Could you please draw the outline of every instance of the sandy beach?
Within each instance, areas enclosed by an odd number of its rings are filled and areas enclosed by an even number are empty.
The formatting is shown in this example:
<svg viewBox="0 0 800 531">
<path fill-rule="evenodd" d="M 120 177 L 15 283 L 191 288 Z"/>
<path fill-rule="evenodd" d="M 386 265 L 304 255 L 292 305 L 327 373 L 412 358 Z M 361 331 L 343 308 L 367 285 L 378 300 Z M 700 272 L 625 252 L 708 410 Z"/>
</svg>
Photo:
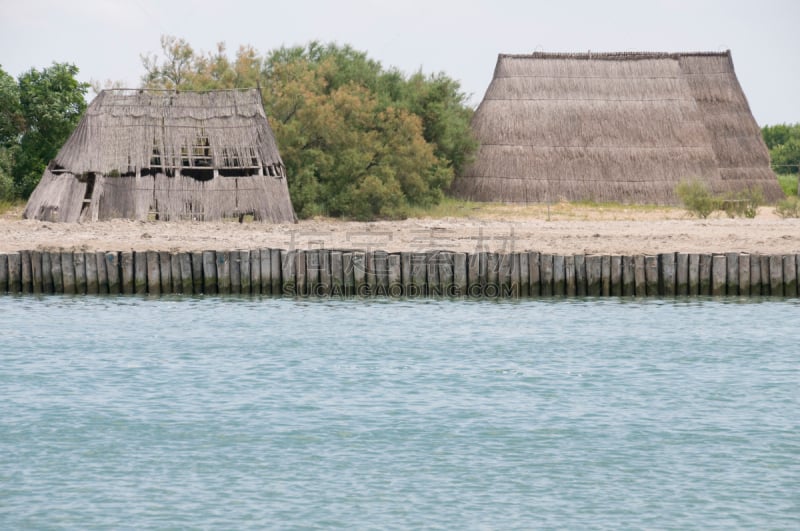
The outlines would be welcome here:
<svg viewBox="0 0 800 531">
<path fill-rule="evenodd" d="M 181 251 L 265 248 L 305 249 L 319 248 L 400 251 L 448 250 L 464 252 L 483 250 L 506 252 L 529 250 L 562 254 L 579 253 L 618 254 L 684 252 L 800 253 L 800 219 L 782 219 L 776 216 L 772 207 L 762 207 L 755 219 L 730 219 L 719 213 L 708 219 L 698 219 L 679 209 L 636 209 L 562 206 L 547 214 L 543 207 L 508 207 L 494 213 L 482 212 L 474 217 L 370 222 L 339 221 L 327 218 L 304 220 L 296 224 L 272 225 L 249 222 L 150 222 L 121 220 L 78 224 L 41 222 L 20 219 L 18 212 L 10 212 L 0 217 L 0 253 L 24 250 L 158 250 Z"/>
</svg>

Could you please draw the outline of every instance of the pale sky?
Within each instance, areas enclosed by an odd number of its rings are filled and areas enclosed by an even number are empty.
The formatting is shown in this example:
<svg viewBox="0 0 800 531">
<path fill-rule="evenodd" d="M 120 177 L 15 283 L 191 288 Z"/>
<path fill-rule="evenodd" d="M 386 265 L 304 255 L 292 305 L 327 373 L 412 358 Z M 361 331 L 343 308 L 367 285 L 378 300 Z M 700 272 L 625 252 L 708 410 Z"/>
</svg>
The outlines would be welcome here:
<svg viewBox="0 0 800 531">
<path fill-rule="evenodd" d="M 759 125 L 800 122 L 800 0 L 606 0 L 588 1 L 566 0 L 529 1 L 513 0 L 408 0 L 389 2 L 374 0 L 338 0 L 224 1 L 194 0 L 0 0 L 0 66 L 15 77 L 32 67 L 42 68 L 55 61 L 76 63 L 82 80 L 121 80 L 127 86 L 138 86 L 143 71 L 139 54 L 158 51 L 162 33 L 184 38 L 197 50 L 212 51 L 223 40 L 231 54 L 242 44 L 250 44 L 262 53 L 282 45 L 303 44 L 311 40 L 349 44 L 387 65 L 409 73 L 421 68 L 427 73 L 442 71 L 461 82 L 473 105 L 479 102 L 490 82 L 498 53 L 614 51 L 720 51 L 731 49 L 739 79 Z"/>
</svg>

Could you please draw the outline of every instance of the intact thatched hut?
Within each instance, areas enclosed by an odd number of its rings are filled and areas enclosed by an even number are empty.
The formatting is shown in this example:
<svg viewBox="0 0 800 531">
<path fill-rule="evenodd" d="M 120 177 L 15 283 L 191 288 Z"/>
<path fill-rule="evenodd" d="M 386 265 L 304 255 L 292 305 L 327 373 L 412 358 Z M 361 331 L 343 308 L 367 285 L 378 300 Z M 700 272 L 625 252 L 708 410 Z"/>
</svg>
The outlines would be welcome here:
<svg viewBox="0 0 800 531">
<path fill-rule="evenodd" d="M 735 74 L 730 52 L 673 54 L 657 53 L 616 53 L 500 55 L 491 84 L 471 123 L 480 144 L 475 161 L 453 182 L 452 193 L 463 198 L 482 201 L 529 202 L 584 200 L 669 204 L 676 203 L 675 186 L 684 179 L 698 179 L 707 182 L 713 191 L 721 193 L 759 186 L 768 201 L 784 197 L 769 163 L 768 153 Z"/>
<path fill-rule="evenodd" d="M 288 190 L 285 169 L 257 89 L 198 92 L 123 89 L 102 91 L 90 105 L 78 126 L 48 167 L 23 212 L 26 218 L 66 222 L 103 220 L 114 218 L 174 220 L 213 220 L 250 214 L 257 220 L 276 222 L 295 222 L 295 217 Z"/>
</svg>

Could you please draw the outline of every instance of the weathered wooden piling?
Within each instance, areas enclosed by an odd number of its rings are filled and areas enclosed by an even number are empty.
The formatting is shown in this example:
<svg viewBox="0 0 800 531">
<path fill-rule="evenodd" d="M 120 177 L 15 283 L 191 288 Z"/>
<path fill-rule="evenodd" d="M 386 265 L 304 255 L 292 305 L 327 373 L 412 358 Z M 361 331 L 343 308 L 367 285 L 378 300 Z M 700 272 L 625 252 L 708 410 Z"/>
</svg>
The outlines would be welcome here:
<svg viewBox="0 0 800 531">
<path fill-rule="evenodd" d="M 726 294 L 728 295 L 735 296 L 739 294 L 739 253 L 725 253 L 726 265 Z"/>
<path fill-rule="evenodd" d="M 500 283 L 499 266 L 500 262 L 498 254 L 493 252 L 488 252 L 486 255 L 486 283 L 484 295 L 490 297 L 498 297 L 500 294 Z"/>
<path fill-rule="evenodd" d="M 711 296 L 725 296 L 727 293 L 727 276 L 728 272 L 727 265 L 727 257 L 723 254 L 716 254 L 712 256 L 712 275 Z"/>
<path fill-rule="evenodd" d="M 375 294 L 384 296 L 388 295 L 389 285 L 389 268 L 388 264 L 389 260 L 389 254 L 383 251 L 376 251 L 374 254 L 374 260 L 376 284 Z"/>
<path fill-rule="evenodd" d="M 770 296 L 780 297 L 784 296 L 783 275 L 783 257 L 780 255 L 770 255 L 769 258 Z"/>
<path fill-rule="evenodd" d="M 33 289 L 30 251 L 23 250 L 19 252 L 21 267 L 21 293 L 32 293 Z"/>
<path fill-rule="evenodd" d="M 762 295 L 767 296 L 771 295 L 771 276 L 770 269 L 771 261 L 769 255 L 760 255 L 759 259 L 760 261 L 761 283 L 761 291 Z"/>
<path fill-rule="evenodd" d="M 658 255 L 646 255 L 645 258 L 645 292 L 647 296 L 656 296 L 660 295 L 659 290 L 659 278 Z"/>
<path fill-rule="evenodd" d="M 750 267 L 750 263 L 751 263 L 749 254 L 743 253 L 738 256 L 738 262 L 739 266 L 738 277 L 739 275 L 738 284 L 739 294 L 743 296 L 748 296 L 750 293 L 750 282 L 751 278 Z"/>
<path fill-rule="evenodd" d="M 202 252 L 203 276 L 203 293 L 209 295 L 213 295 L 218 293 L 218 287 L 216 265 L 216 251 L 206 250 Z"/>
<path fill-rule="evenodd" d="M 689 253 L 676 253 L 676 295 L 681 296 L 685 296 L 689 295 Z"/>
<path fill-rule="evenodd" d="M 133 256 L 134 260 L 134 265 L 133 269 L 134 273 L 134 292 L 138 295 L 147 294 L 148 271 L 147 256 L 146 252 L 135 251 Z"/>
<path fill-rule="evenodd" d="M 512 260 L 511 255 L 506 253 L 498 253 L 497 258 L 498 278 L 499 296 L 504 298 L 509 296 L 511 292 L 511 288 L 512 276 L 511 278 Z"/>
<path fill-rule="evenodd" d="M 628 297 L 636 295 L 635 286 L 635 261 L 633 256 L 622 256 L 622 295 Z"/>
<path fill-rule="evenodd" d="M 541 260 L 541 256 L 539 252 L 528 252 L 529 278 L 529 292 L 530 296 L 537 297 L 541 295 L 541 278 L 540 274 Z"/>
<path fill-rule="evenodd" d="M 555 296 L 565 296 L 566 292 L 566 270 L 565 255 L 553 255 L 552 258 L 553 262 L 552 275 L 552 294 Z"/>
<path fill-rule="evenodd" d="M 610 296 L 611 292 L 611 255 L 601 255 L 601 295 L 605 297 Z"/>
<path fill-rule="evenodd" d="M 51 274 L 53 285 L 53 293 L 60 294 L 64 293 L 63 278 L 61 260 L 61 253 L 57 251 L 48 252 L 50 258 Z"/>
<path fill-rule="evenodd" d="M 366 261 L 365 253 L 361 252 L 354 252 L 352 256 L 352 264 L 354 287 L 354 295 L 362 297 L 369 295 L 366 279 L 365 259 Z"/>
<path fill-rule="evenodd" d="M 55 293 L 53 277 L 53 265 L 50 251 L 44 251 L 42 254 L 42 291 L 49 294 Z M 2 292 L 2 288 L 0 286 L 0 292 Z"/>
<path fill-rule="evenodd" d="M 295 256 L 295 291 L 297 296 L 307 296 L 307 287 L 306 250 L 297 250 Z"/>
<path fill-rule="evenodd" d="M 95 253 L 80 253 L 84 254 L 84 258 L 86 281 L 86 294 L 99 294 L 99 279 L 96 255 Z"/>
<path fill-rule="evenodd" d="M 712 268 L 712 255 L 707 253 L 699 254 L 699 270 L 698 275 L 699 291 L 699 295 L 710 296 L 712 292 L 711 288 L 712 280 L 711 274 Z"/>
<path fill-rule="evenodd" d="M 161 292 L 161 266 L 158 252 L 146 252 L 147 282 L 147 293 L 151 295 L 159 295 Z"/>
<path fill-rule="evenodd" d="M 95 261 L 97 270 L 98 290 L 98 294 L 109 294 L 109 287 L 107 266 L 105 258 L 105 252 L 101 251 L 97 251 L 95 254 Z"/>
<path fill-rule="evenodd" d="M 611 288 L 610 296 L 621 297 L 623 293 L 622 272 L 622 256 L 618 255 L 612 255 L 610 258 L 610 277 Z"/>
<path fill-rule="evenodd" d="M 577 295 L 576 276 L 575 259 L 575 255 L 568 255 L 564 257 L 564 275 L 565 293 L 567 297 L 573 297 Z M 554 259 L 554 268 L 556 267 Z"/>
<path fill-rule="evenodd" d="M 135 290 L 134 259 L 134 253 L 131 251 L 124 251 L 120 253 L 119 260 L 121 283 L 120 287 L 123 294 L 133 294 Z"/>
<path fill-rule="evenodd" d="M 783 289 L 784 291 L 783 296 L 788 297 L 797 297 L 798 293 L 797 284 L 797 280 L 796 255 L 783 255 Z"/>
<path fill-rule="evenodd" d="M 476 254 L 477 262 L 477 284 L 479 288 L 477 292 L 477 296 L 484 297 L 487 290 L 488 276 L 488 252 L 481 251 Z"/>
<path fill-rule="evenodd" d="M 8 292 L 13 293 L 20 293 L 22 290 L 22 262 L 20 253 L 11 253 L 7 255 L 8 271 Z"/>
<path fill-rule="evenodd" d="M 251 276 L 250 265 L 251 267 L 250 250 L 239 250 L 239 258 L 240 280 L 239 285 L 240 293 L 247 295 L 251 295 L 252 293 Z"/>
<path fill-rule="evenodd" d="M 172 292 L 172 273 L 171 254 L 167 251 L 161 251 L 157 253 L 158 270 L 157 273 L 160 279 L 159 286 L 159 293 L 168 294 Z M 148 254 L 148 265 L 149 265 L 150 256 Z M 150 270 L 148 266 L 148 276 L 150 274 Z M 157 294 L 152 291 L 149 292 L 152 294 Z"/>
<path fill-rule="evenodd" d="M 658 256 L 658 260 L 660 271 L 660 280 L 659 284 L 660 288 L 660 294 L 669 297 L 673 297 L 677 294 L 676 287 L 676 255 L 673 253 L 663 253 Z"/>
<path fill-rule="evenodd" d="M 585 297 L 588 293 L 588 286 L 586 262 L 586 256 L 582 254 L 574 255 L 573 259 L 575 270 L 576 296 L 580 297 Z"/>
<path fill-rule="evenodd" d="M 315 249 L 304 251 L 305 257 L 305 288 L 304 295 L 311 296 L 317 296 L 317 291 L 320 280 L 320 276 L 319 251 Z"/>
<path fill-rule="evenodd" d="M 540 254 L 540 275 L 541 295 L 547 297 L 553 296 L 554 292 L 554 287 L 553 283 L 554 277 L 554 259 L 553 254 Z"/>
<path fill-rule="evenodd" d="M 179 266 L 181 282 L 180 287 L 182 293 L 188 295 L 195 294 L 194 287 L 195 285 L 193 277 L 192 257 L 194 256 L 189 252 L 180 252 L 177 256 L 177 261 Z"/>
<path fill-rule="evenodd" d="M 0 293 L 8 293 L 8 258 L 6 254 L 0 253 Z"/>
<path fill-rule="evenodd" d="M 355 293 L 355 281 L 353 257 L 353 252 L 342 252 L 342 283 L 345 296 L 353 296 Z"/>
<path fill-rule="evenodd" d="M 31 251 L 30 255 L 31 267 L 31 272 L 32 292 L 35 294 L 42 294 L 43 288 L 43 278 L 42 255 L 41 251 Z"/>
<path fill-rule="evenodd" d="M 271 290 L 271 295 L 281 295 L 282 277 L 281 254 L 281 249 L 270 249 L 270 268 Z"/>
<path fill-rule="evenodd" d="M 468 294 L 467 261 L 467 254 L 463 253 L 455 253 L 453 256 L 453 281 L 454 295 L 459 296 L 464 296 Z"/>
<path fill-rule="evenodd" d="M 329 256 L 330 266 L 331 295 L 339 297 L 343 296 L 346 294 L 344 286 L 344 271 L 343 252 L 339 251 L 331 251 Z"/>
<path fill-rule="evenodd" d="M 750 254 L 750 296 L 758 296 L 762 295 L 761 272 L 761 259 L 759 255 L 755 254 Z"/>
<path fill-rule="evenodd" d="M 295 275 L 296 261 L 296 251 L 290 250 L 281 250 L 280 254 L 281 274 L 281 287 L 279 293 L 286 296 L 292 296 L 296 295 L 296 279 Z"/>
<path fill-rule="evenodd" d="M 645 255 L 636 255 L 633 257 L 634 267 L 634 273 L 635 295 L 638 297 L 642 297 L 646 296 L 646 285 L 645 262 Z"/>
<path fill-rule="evenodd" d="M 399 253 L 388 254 L 387 261 L 387 272 L 388 292 L 389 296 L 398 297 L 403 295 L 402 282 L 401 257 Z"/>
<path fill-rule="evenodd" d="M 249 261 L 249 268 L 250 276 L 249 280 L 250 286 L 250 293 L 254 295 L 258 295 L 263 293 L 263 290 L 261 276 L 261 249 L 254 249 L 249 251 L 250 260 Z"/>
<path fill-rule="evenodd" d="M 599 297 L 602 293 L 602 257 L 598 255 L 589 255 L 585 257 L 586 279 L 586 294 L 591 297 Z"/>
<path fill-rule="evenodd" d="M 259 262 L 260 274 L 261 293 L 267 295 L 273 295 L 272 282 L 273 266 L 272 261 L 273 249 L 261 249 Z M 279 276 L 279 270 L 276 266 L 276 272 Z"/>
<path fill-rule="evenodd" d="M 234 250 L 230 252 L 230 266 L 229 264 L 230 272 L 230 289 L 229 293 L 234 294 L 241 294 L 241 265 L 240 250 Z"/>
<path fill-rule="evenodd" d="M 170 260 L 170 273 L 171 293 L 183 293 L 183 286 L 179 253 L 169 253 L 170 255 L 169 262 Z"/>
<path fill-rule="evenodd" d="M 218 293 L 225 295 L 231 293 L 231 252 L 227 251 L 216 251 L 216 265 L 217 279 Z"/>
<path fill-rule="evenodd" d="M 520 279 L 519 292 L 521 297 L 528 297 L 530 294 L 530 266 L 529 261 L 530 257 L 530 253 L 526 252 L 519 253 L 519 271 Z M 465 255 L 467 258 L 469 255 Z"/>
<path fill-rule="evenodd" d="M 191 264 L 192 286 L 192 292 L 197 295 L 204 293 L 204 288 L 203 251 L 196 251 L 191 253 Z"/>
</svg>

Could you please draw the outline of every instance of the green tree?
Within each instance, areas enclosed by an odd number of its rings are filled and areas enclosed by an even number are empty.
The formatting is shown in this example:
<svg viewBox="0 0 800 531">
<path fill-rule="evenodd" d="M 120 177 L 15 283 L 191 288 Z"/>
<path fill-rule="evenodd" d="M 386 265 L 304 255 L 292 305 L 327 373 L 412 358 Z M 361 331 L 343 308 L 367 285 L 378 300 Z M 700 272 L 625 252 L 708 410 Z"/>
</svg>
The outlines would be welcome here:
<svg viewBox="0 0 800 531">
<path fill-rule="evenodd" d="M 24 120 L 22 114 L 19 97 L 19 88 L 13 77 L 0 68 L 0 201 L 8 201 L 15 197 L 13 182 L 12 171 L 20 137 L 24 127 Z"/>
<path fill-rule="evenodd" d="M 800 123 L 791 125 L 783 124 L 762 127 L 762 135 L 769 150 L 772 164 L 777 173 L 795 173 L 799 171 L 798 165 L 800 165 Z"/>
<path fill-rule="evenodd" d="M 24 120 L 24 128 L 22 132 L 12 171 L 15 187 L 19 196 L 28 197 L 39 181 L 46 166 L 69 136 L 80 119 L 86 107 L 85 96 L 90 84 L 77 81 L 78 68 L 72 64 L 62 63 L 53 63 L 53 65 L 42 70 L 31 69 L 20 76 L 18 82 L 21 113 Z"/>
</svg>

